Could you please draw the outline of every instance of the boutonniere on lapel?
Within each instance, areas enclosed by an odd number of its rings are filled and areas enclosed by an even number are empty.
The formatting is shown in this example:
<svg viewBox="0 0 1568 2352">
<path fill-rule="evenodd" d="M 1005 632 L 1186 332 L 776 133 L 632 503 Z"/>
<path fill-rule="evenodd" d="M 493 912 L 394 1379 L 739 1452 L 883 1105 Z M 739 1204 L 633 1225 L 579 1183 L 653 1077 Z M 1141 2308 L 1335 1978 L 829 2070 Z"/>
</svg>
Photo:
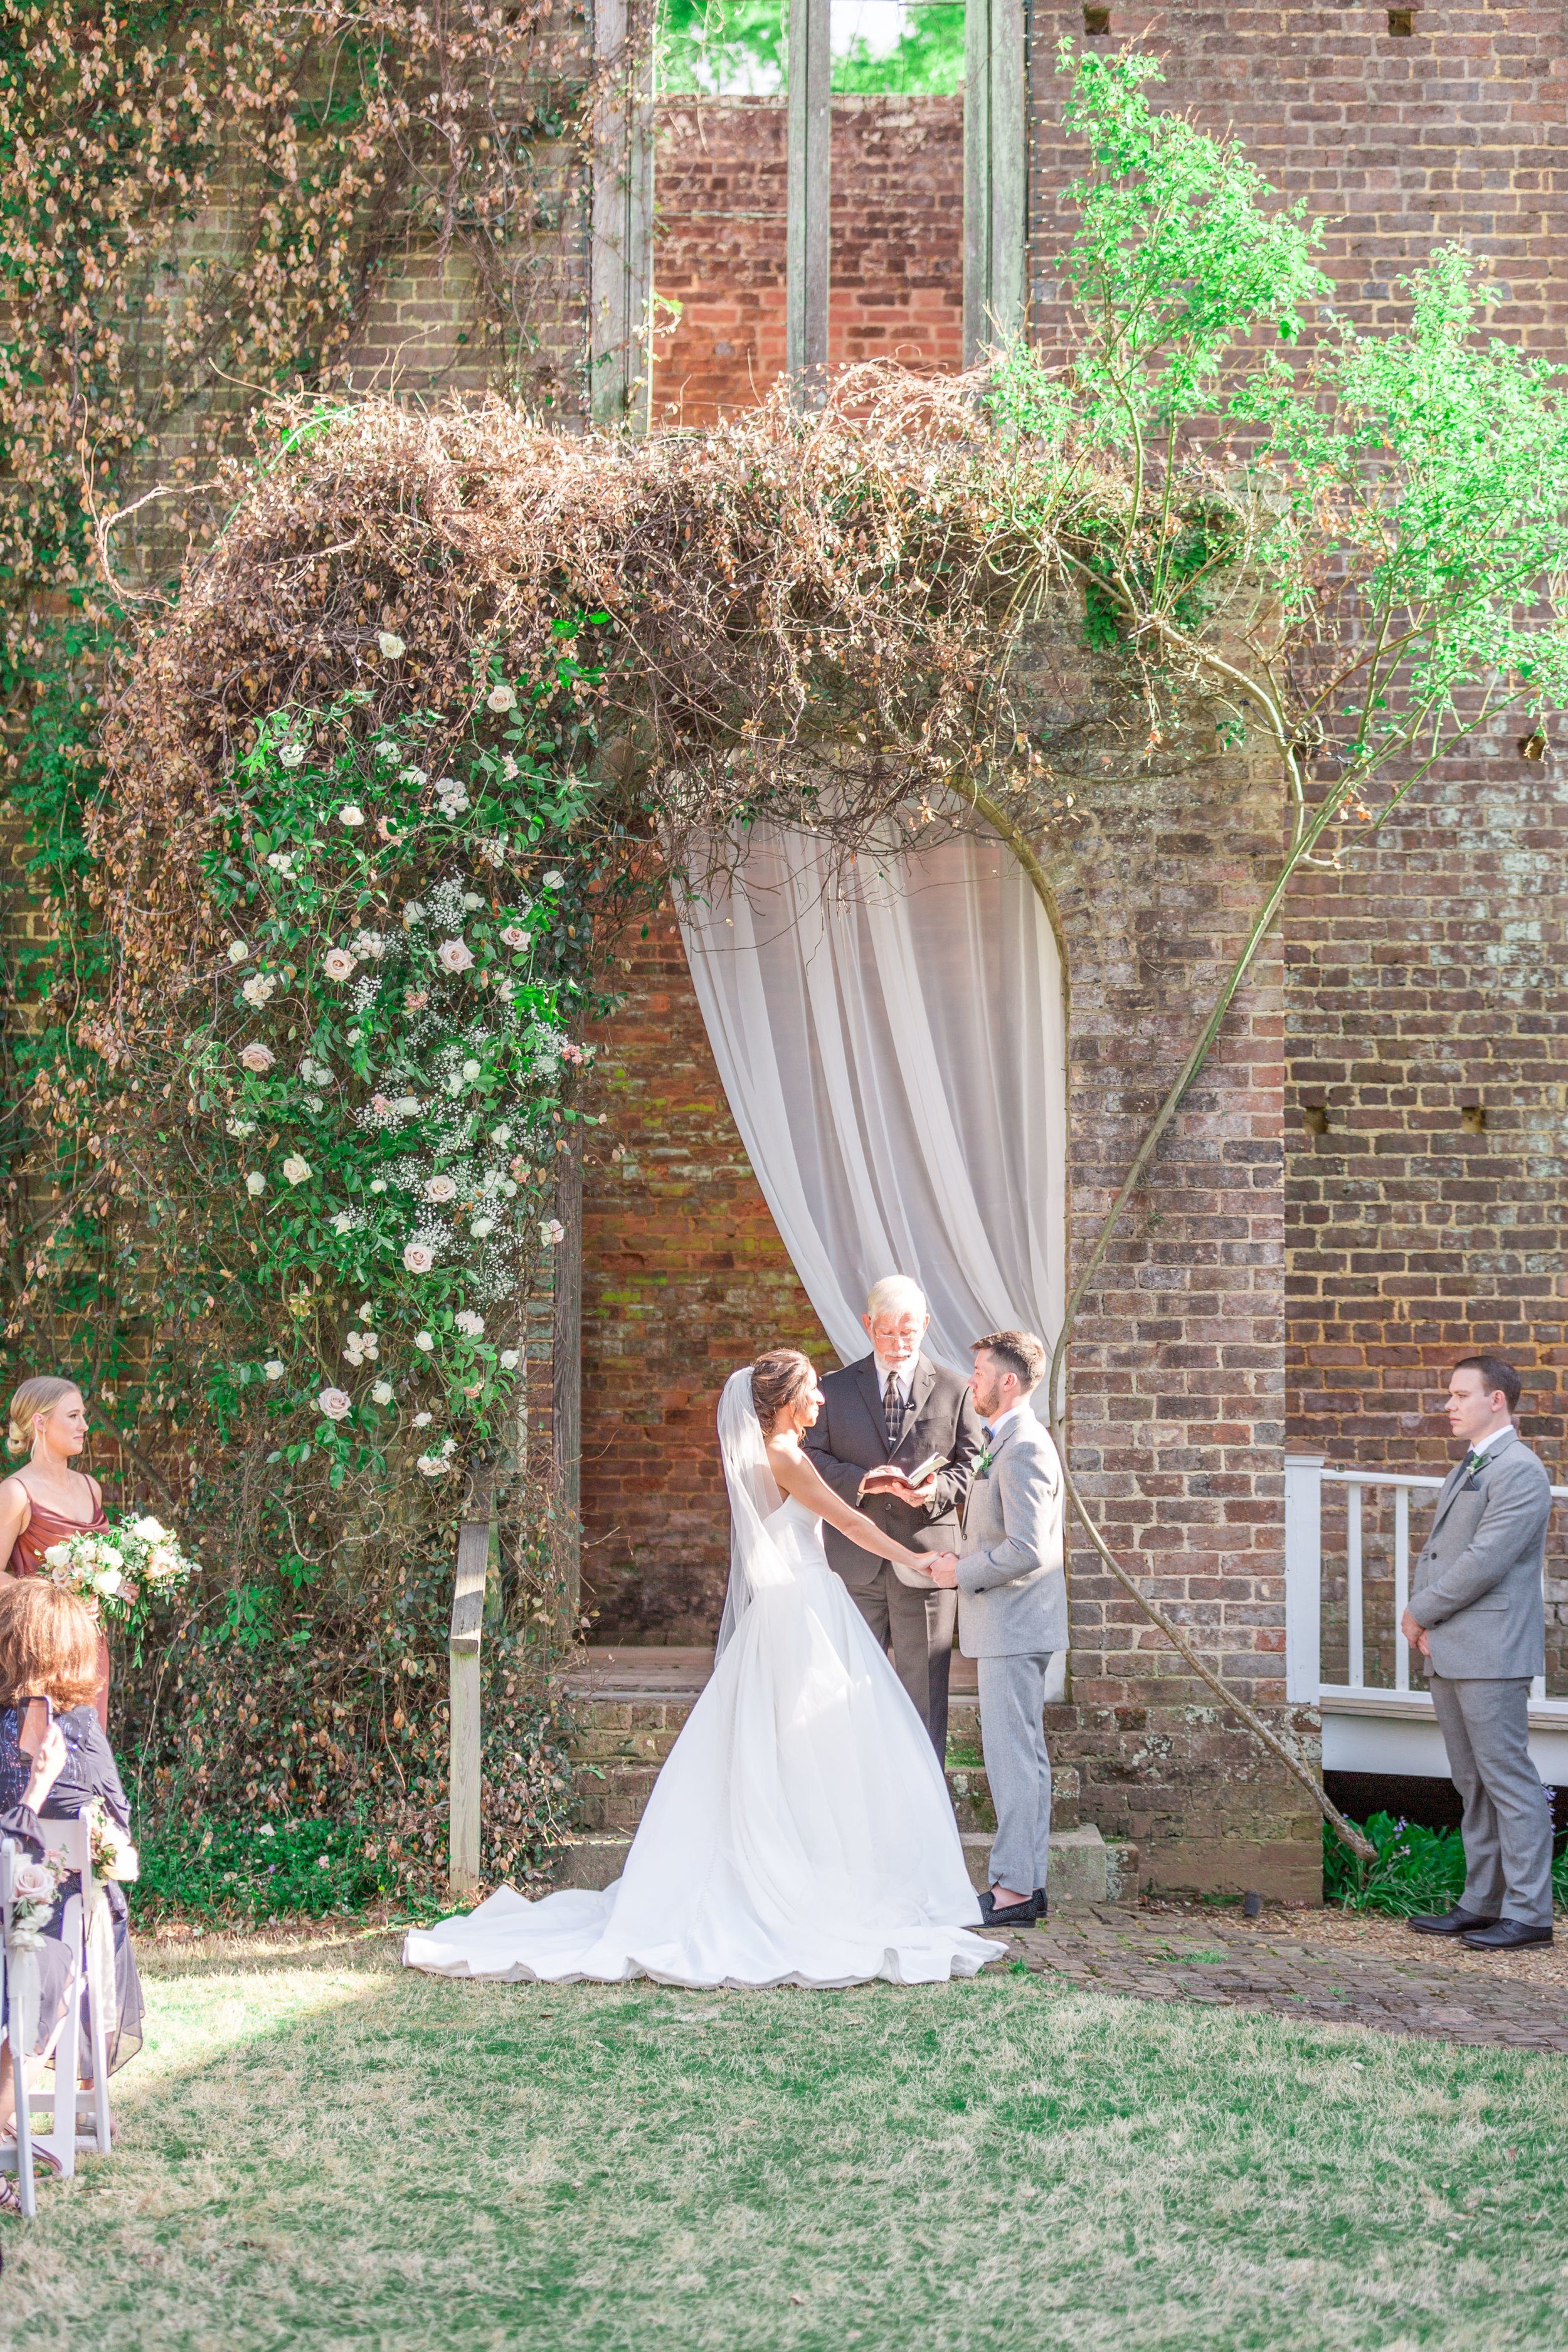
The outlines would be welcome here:
<svg viewBox="0 0 1568 2352">
<path fill-rule="evenodd" d="M 1485 1465 L 1486 1457 L 1482 1451 L 1472 1449 L 1464 1465 L 1465 1481 L 1468 1488 L 1474 1489 L 1479 1472 Z"/>
<path fill-rule="evenodd" d="M 993 1464 L 993 1454 L 988 1443 L 984 1445 L 973 1469 L 973 1477 L 975 1482 L 984 1479 L 989 1475 Z"/>
</svg>

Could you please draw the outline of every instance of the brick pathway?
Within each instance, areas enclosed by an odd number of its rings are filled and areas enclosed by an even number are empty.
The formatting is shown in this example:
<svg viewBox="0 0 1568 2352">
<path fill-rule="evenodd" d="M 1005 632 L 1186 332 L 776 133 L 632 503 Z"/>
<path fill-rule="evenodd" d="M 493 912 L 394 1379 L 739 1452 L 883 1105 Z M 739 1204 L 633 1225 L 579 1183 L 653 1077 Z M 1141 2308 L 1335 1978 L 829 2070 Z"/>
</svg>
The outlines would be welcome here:
<svg viewBox="0 0 1568 2352">
<path fill-rule="evenodd" d="M 1383 1933 L 1359 1949 L 1342 1933 L 1320 1941 L 1267 1919 L 1253 1927 L 1164 1906 L 1128 1910 L 1106 1906 L 1057 1919 L 1012 1937 L 1027 1966 L 1045 1977 L 1147 1999 L 1265 2009 L 1279 2015 L 1474 2044 L 1568 2053 L 1568 1985 L 1487 1973 L 1481 1955 L 1467 1955 L 1464 1967 L 1432 1955 L 1409 1934 L 1407 1950 Z"/>
</svg>

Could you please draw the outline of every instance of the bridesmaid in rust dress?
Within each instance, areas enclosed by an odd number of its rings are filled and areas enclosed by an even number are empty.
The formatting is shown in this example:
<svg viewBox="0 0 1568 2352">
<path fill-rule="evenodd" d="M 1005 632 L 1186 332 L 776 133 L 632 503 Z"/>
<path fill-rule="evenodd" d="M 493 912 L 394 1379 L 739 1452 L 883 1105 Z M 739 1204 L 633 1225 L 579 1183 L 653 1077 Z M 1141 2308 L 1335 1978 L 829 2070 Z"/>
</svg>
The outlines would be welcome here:
<svg viewBox="0 0 1568 2352">
<path fill-rule="evenodd" d="M 86 1443 L 88 1418 L 84 1398 L 76 1384 L 58 1377 L 36 1377 L 21 1383 L 11 1401 L 8 1450 L 28 1457 L 23 1467 L 0 1483 L 0 1557 L 10 1577 L 31 1577 L 41 1572 L 44 1553 L 54 1544 L 81 1532 L 108 1532 L 100 1489 L 96 1480 L 70 1465 Z M 100 1635 L 100 1683 L 93 1701 L 101 1725 L 107 1731 L 110 1659 L 106 1639 Z"/>
</svg>

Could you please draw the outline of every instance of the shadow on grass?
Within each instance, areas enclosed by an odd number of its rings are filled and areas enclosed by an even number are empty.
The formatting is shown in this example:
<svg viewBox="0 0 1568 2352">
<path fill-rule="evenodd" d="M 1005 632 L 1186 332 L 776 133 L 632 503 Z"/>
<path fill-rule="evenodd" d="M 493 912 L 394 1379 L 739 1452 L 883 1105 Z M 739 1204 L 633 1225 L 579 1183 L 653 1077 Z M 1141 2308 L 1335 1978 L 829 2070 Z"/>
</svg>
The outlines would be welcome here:
<svg viewBox="0 0 1568 2352">
<path fill-rule="evenodd" d="M 391 1947 L 329 1937 L 305 1950 L 153 1958 L 150 2055 L 119 2080 L 123 2134 L 117 2158 L 45 2190 L 36 2230 L 6 2238 L 8 2302 L 106 2351 L 503 2346 L 532 2352 L 1011 2352 L 1021 2344 L 1334 2347 L 1559 2345 L 1565 2339 L 1560 2235 L 1568 2081 L 1557 2062 L 1126 2001 L 1006 1975 L 944 1987 L 697 1996 L 658 1987 L 455 1985 L 398 1972 Z"/>
</svg>

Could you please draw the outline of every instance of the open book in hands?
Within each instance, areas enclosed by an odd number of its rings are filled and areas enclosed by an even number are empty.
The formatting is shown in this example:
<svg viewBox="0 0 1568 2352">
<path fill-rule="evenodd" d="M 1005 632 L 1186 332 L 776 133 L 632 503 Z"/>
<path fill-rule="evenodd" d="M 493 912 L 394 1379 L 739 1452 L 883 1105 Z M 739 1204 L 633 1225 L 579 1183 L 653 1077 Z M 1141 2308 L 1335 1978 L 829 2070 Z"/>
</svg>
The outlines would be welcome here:
<svg viewBox="0 0 1568 2352">
<path fill-rule="evenodd" d="M 896 1492 L 904 1488 L 920 1489 L 948 1465 L 948 1458 L 936 1452 L 919 1464 L 907 1468 L 891 1463 L 873 1467 L 867 1472 L 862 1481 L 862 1492 Z"/>
</svg>

